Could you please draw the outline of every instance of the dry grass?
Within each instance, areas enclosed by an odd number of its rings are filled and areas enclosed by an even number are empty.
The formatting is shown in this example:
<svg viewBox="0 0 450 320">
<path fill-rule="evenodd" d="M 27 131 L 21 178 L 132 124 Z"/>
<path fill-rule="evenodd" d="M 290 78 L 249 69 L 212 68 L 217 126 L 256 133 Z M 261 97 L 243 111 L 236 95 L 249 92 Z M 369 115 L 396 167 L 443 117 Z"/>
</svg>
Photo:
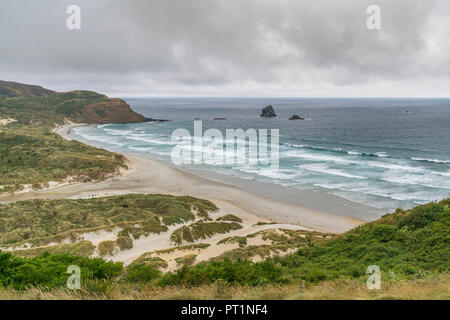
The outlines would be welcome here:
<svg viewBox="0 0 450 320">
<path fill-rule="evenodd" d="M 89 241 L 80 241 L 73 244 L 61 244 L 50 246 L 41 247 L 21 250 L 16 250 L 12 251 L 12 254 L 23 257 L 35 257 L 40 255 L 44 253 L 44 252 L 48 252 L 52 254 L 70 254 L 76 256 L 82 256 L 87 257 L 92 255 L 95 250 L 95 246 Z"/>
<path fill-rule="evenodd" d="M 113 254 L 116 246 L 116 241 L 112 241 L 108 240 L 109 241 L 103 241 L 98 244 L 98 251 L 100 256 L 102 257 Z"/>
<path fill-rule="evenodd" d="M 383 282 L 381 290 L 367 290 L 365 283 L 341 280 L 334 282 L 324 282 L 317 285 L 306 285 L 304 289 L 299 285 L 268 286 L 260 287 L 233 287 L 222 284 L 220 292 L 215 285 L 192 288 L 184 287 L 178 287 L 156 288 L 126 284 L 115 285 L 111 287 L 101 288 L 91 286 L 87 289 L 73 291 L 66 289 L 59 289 L 47 291 L 38 288 L 34 288 L 24 292 L 20 292 L 12 290 L 0 290 L 0 299 L 52 300 L 59 299 L 133 299 L 154 300 L 219 299 L 247 299 L 276 300 L 304 300 L 315 299 L 319 300 L 334 299 L 350 300 L 355 299 L 439 299 L 450 300 L 450 274 L 442 274 L 435 276 L 430 276 L 425 279 L 409 280 L 394 282 Z"/>
</svg>

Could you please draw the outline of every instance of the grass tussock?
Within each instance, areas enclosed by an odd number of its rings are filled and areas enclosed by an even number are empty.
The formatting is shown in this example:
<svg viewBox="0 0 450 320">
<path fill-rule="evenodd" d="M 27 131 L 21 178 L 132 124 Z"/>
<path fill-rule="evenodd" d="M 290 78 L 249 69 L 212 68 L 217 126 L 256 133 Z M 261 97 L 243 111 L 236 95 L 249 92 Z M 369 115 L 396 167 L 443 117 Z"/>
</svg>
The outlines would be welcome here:
<svg viewBox="0 0 450 320">
<path fill-rule="evenodd" d="M 174 231 L 171 235 L 170 240 L 177 245 L 180 245 L 185 242 L 194 242 L 200 239 L 205 239 L 219 233 L 227 233 L 233 230 L 237 230 L 242 228 L 242 225 L 236 222 L 209 222 L 199 221 L 188 226 L 184 226 Z"/>
<path fill-rule="evenodd" d="M 36 248 L 20 250 L 13 250 L 11 254 L 23 257 L 35 257 L 43 254 L 46 252 L 56 255 L 65 254 L 69 254 L 75 256 L 89 257 L 93 254 L 95 250 L 95 246 L 89 241 L 80 241 L 73 244 L 61 244 Z"/>
<path fill-rule="evenodd" d="M 234 215 L 230 214 L 226 214 L 226 215 L 220 217 L 215 220 L 220 221 L 228 221 L 242 223 L 243 221 L 242 219 Z"/>
<path fill-rule="evenodd" d="M 109 256 L 113 255 L 116 249 L 116 241 L 110 240 L 106 240 L 108 241 L 103 241 L 98 244 L 98 252 L 101 257 Z"/>
<path fill-rule="evenodd" d="M 197 256 L 196 254 L 191 254 L 178 258 L 175 259 L 177 265 L 184 266 L 190 266 L 194 264 Z"/>
</svg>

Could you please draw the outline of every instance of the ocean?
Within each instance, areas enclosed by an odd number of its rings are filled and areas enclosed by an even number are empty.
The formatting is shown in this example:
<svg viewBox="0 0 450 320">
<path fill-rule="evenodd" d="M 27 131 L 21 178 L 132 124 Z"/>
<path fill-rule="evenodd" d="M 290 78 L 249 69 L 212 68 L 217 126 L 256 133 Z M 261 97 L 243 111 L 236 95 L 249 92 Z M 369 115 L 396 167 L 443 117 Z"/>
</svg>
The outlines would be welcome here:
<svg viewBox="0 0 450 320">
<path fill-rule="evenodd" d="M 234 177 L 277 185 L 277 192 L 283 192 L 279 186 L 297 190 L 309 190 L 326 193 L 375 208 L 389 211 L 398 208 L 408 208 L 424 203 L 450 197 L 450 99 L 343 99 L 231 98 L 124 98 L 135 111 L 152 118 L 172 120 L 168 122 L 154 122 L 131 124 L 90 125 L 74 128 L 73 132 L 82 141 L 117 152 L 129 152 L 150 156 L 172 165 L 170 154 L 177 142 L 170 139 L 174 129 L 183 128 L 193 133 L 194 119 L 202 119 L 203 131 L 213 127 L 225 133 L 225 129 L 279 129 L 279 169 L 262 164 L 202 164 L 182 165 L 183 169 L 214 174 L 218 177 Z M 270 104 L 275 108 L 278 118 L 260 118 L 261 108 Z M 287 120 L 295 113 L 306 120 Z M 216 118 L 226 118 L 226 120 L 213 120 Z"/>
</svg>

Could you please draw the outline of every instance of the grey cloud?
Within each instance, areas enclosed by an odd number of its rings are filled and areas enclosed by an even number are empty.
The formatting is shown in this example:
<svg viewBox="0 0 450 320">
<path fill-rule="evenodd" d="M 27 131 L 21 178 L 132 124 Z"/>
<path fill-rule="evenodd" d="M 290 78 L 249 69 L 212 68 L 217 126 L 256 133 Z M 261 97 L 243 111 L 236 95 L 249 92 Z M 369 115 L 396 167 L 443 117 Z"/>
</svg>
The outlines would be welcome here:
<svg viewBox="0 0 450 320">
<path fill-rule="evenodd" d="M 248 94 L 307 95 L 319 94 L 334 95 L 344 92 L 350 95 L 367 94 L 374 95 L 373 87 L 385 90 L 384 95 L 396 94 L 392 90 L 416 93 L 421 87 L 424 95 L 432 88 L 431 94 L 448 95 L 450 80 L 449 53 L 450 25 L 448 17 L 450 6 L 447 0 L 422 1 L 418 0 L 349 0 L 345 1 L 327 0 L 176 0 L 128 1 L 112 0 L 80 1 L 30 0 L 8 1 L 2 0 L 0 14 L 0 67 L 4 76 L 11 80 L 40 82 L 56 89 L 86 88 L 114 94 L 193 94 L 244 95 Z M 65 10 L 69 4 L 78 4 L 82 11 L 82 31 L 68 31 L 65 26 Z M 382 10 L 382 31 L 369 31 L 366 27 L 366 7 L 371 4 L 378 4 Z"/>
</svg>

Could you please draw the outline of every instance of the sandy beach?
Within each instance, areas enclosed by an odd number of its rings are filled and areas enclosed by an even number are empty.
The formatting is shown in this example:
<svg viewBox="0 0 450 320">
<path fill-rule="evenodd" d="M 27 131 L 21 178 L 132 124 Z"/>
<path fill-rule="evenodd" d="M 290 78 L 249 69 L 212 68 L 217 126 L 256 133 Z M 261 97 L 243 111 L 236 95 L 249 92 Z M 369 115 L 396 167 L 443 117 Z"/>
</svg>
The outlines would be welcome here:
<svg viewBox="0 0 450 320">
<path fill-rule="evenodd" d="M 94 182 L 67 185 L 47 190 L 18 194 L 0 198 L 0 203 L 4 203 L 21 200 L 41 198 L 45 199 L 94 197 L 130 193 L 144 193 L 182 195 L 187 195 L 207 199 L 215 203 L 222 211 L 240 216 L 253 216 L 260 220 L 295 225 L 322 232 L 337 233 L 342 233 L 366 221 L 351 217 L 332 214 L 323 211 L 310 209 L 297 205 L 251 193 L 232 185 L 211 180 L 166 165 L 147 157 L 125 154 L 131 162 L 131 169 L 120 176 L 100 182 Z M 71 129 L 77 124 L 71 124 L 54 129 L 54 131 L 67 139 L 73 139 Z"/>
</svg>

